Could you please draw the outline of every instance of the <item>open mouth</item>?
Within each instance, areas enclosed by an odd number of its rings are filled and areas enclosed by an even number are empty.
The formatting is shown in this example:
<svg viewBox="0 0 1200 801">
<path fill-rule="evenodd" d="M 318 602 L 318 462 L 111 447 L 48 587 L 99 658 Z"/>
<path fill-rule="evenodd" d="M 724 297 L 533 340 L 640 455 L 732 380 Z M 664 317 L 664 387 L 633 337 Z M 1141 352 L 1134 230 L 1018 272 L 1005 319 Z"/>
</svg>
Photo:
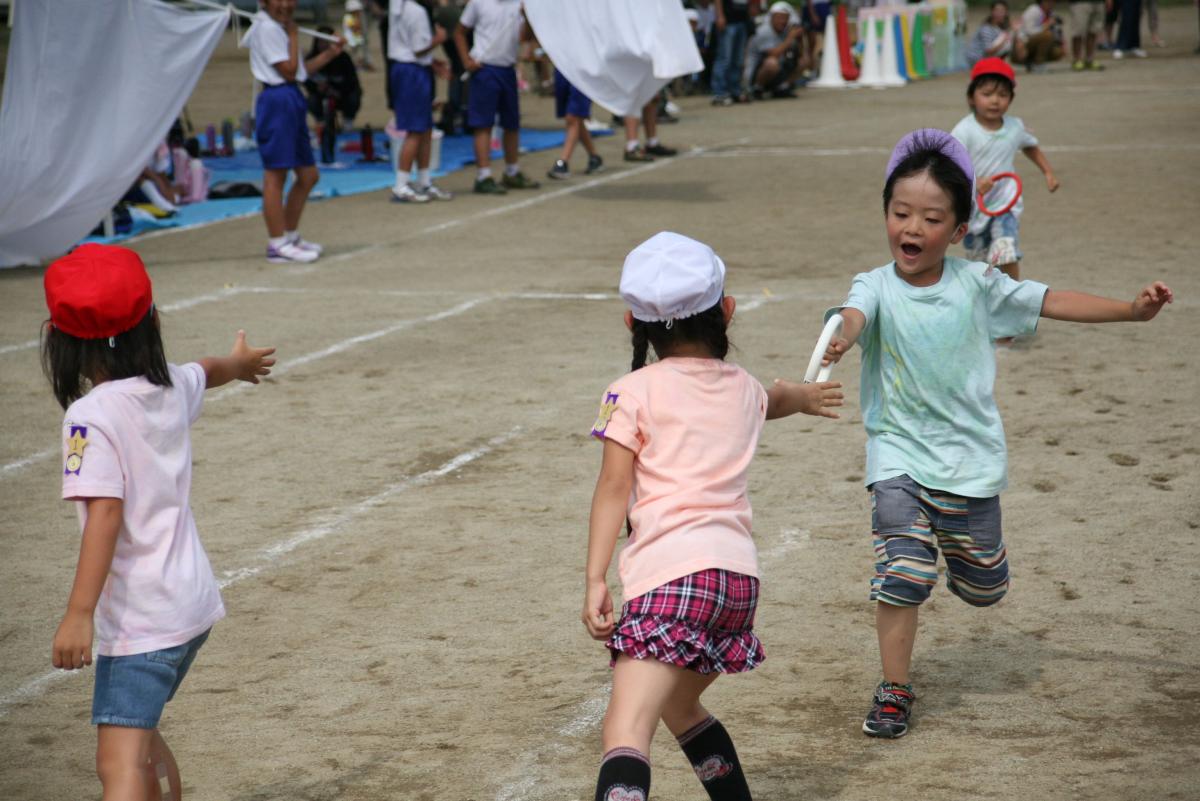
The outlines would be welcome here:
<svg viewBox="0 0 1200 801">
<path fill-rule="evenodd" d="M 922 252 L 922 248 L 914 244 L 907 243 L 901 245 L 902 252 L 909 258 L 915 258 Z"/>
</svg>

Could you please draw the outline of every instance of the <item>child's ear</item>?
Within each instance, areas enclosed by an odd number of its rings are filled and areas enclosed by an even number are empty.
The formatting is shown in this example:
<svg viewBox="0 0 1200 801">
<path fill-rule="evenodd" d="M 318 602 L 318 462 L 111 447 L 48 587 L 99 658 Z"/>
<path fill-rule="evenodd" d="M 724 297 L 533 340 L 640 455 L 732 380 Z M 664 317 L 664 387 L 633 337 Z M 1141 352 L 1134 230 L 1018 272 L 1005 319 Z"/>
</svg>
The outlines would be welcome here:
<svg viewBox="0 0 1200 801">
<path fill-rule="evenodd" d="M 736 304 L 734 297 L 730 296 L 724 296 L 721 302 L 725 324 L 728 326 L 734 315 Z"/>
<path fill-rule="evenodd" d="M 631 332 L 633 327 L 633 316 L 631 310 L 626 310 L 623 318 L 626 326 Z"/>
<path fill-rule="evenodd" d="M 955 230 L 955 232 L 950 242 L 952 244 L 958 244 L 966 234 L 968 230 L 967 223 L 961 223 Z"/>
</svg>

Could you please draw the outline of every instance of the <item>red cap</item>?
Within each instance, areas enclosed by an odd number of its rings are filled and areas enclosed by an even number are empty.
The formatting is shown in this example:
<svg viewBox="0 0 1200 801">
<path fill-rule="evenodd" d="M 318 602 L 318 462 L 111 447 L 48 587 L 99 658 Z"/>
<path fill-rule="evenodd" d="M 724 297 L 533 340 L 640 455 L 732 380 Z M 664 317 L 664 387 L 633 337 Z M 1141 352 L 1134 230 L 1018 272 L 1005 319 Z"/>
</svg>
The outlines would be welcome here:
<svg viewBox="0 0 1200 801">
<path fill-rule="evenodd" d="M 85 339 L 96 339 L 112 337 L 133 329 L 151 309 L 152 291 L 150 279 L 138 254 L 126 248 L 99 244 L 85 244 L 49 265 L 44 277 L 44 288 L 52 325 L 70 335 Z"/>
<path fill-rule="evenodd" d="M 979 60 L 971 70 L 970 77 L 971 82 L 984 75 L 999 75 L 1009 80 L 1015 88 L 1016 80 L 1014 71 L 1009 63 L 999 57 L 988 57 Z"/>
</svg>

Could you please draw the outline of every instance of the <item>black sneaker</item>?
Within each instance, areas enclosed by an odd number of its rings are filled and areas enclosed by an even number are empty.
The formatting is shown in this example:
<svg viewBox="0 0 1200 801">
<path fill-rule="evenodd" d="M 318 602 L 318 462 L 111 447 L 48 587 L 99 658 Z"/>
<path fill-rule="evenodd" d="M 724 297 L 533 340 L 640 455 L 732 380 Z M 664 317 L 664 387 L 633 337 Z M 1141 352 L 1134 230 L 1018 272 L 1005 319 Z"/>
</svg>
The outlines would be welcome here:
<svg viewBox="0 0 1200 801">
<path fill-rule="evenodd" d="M 540 187 L 540 182 L 529 178 L 520 171 L 514 175 L 505 174 L 502 179 L 503 186 L 508 189 L 535 189 Z"/>
<path fill-rule="evenodd" d="M 603 158 L 597 154 L 588 157 L 588 164 L 585 173 L 588 174 L 593 174 L 604 170 Z"/>
<path fill-rule="evenodd" d="M 624 154 L 624 160 L 628 162 L 650 162 L 654 161 L 653 156 L 649 155 L 645 150 L 641 148 L 630 150 L 626 150 Z"/>
<path fill-rule="evenodd" d="M 506 189 L 495 182 L 494 178 L 490 177 L 476 180 L 474 184 L 474 192 L 478 194 L 486 194 L 503 195 L 507 193 Z"/>
<path fill-rule="evenodd" d="M 559 180 L 563 180 L 570 177 L 569 167 L 564 160 L 560 159 L 554 163 L 552 168 L 548 171 L 547 176 L 552 179 Z"/>
<path fill-rule="evenodd" d="M 906 734 L 909 726 L 908 722 L 912 704 L 915 699 L 911 683 L 903 685 L 882 681 L 875 690 L 872 707 L 863 724 L 863 732 L 870 736 L 884 738 L 898 738 Z"/>
<path fill-rule="evenodd" d="M 669 157 L 677 155 L 677 149 L 665 146 L 660 143 L 656 144 L 645 147 L 645 152 L 654 156 L 658 156 Z"/>
</svg>

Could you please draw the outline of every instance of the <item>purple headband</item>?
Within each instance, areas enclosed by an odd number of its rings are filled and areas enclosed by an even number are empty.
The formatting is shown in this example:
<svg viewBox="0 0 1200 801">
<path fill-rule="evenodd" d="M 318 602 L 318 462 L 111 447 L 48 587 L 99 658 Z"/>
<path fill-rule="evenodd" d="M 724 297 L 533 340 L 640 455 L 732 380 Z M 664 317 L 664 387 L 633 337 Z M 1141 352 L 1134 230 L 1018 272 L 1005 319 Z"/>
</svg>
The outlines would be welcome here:
<svg viewBox="0 0 1200 801">
<path fill-rule="evenodd" d="M 950 159 L 961 168 L 969 180 L 974 192 L 975 180 L 973 167 L 969 153 L 961 142 L 949 133 L 935 128 L 924 128 L 910 132 L 900 139 L 893 151 L 886 168 L 885 181 L 890 178 L 901 161 L 916 149 L 934 148 Z"/>
</svg>

